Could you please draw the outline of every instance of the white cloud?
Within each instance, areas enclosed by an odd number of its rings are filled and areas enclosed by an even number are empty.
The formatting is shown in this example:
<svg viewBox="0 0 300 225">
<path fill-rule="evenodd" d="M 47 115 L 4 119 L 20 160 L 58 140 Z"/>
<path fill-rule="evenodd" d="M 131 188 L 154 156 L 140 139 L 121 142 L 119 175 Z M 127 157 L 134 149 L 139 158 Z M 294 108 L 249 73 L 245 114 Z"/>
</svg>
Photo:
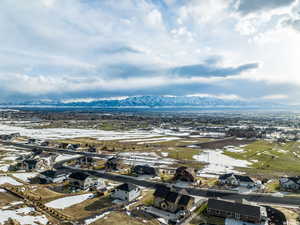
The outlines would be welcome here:
<svg viewBox="0 0 300 225">
<path fill-rule="evenodd" d="M 277 100 L 288 99 L 288 96 L 287 95 L 279 94 L 273 94 L 275 95 L 271 95 L 263 96 L 262 99 L 267 100 Z"/>
<path fill-rule="evenodd" d="M 44 94 L 59 94 L 64 98 L 64 93 L 93 91 L 148 90 L 173 85 L 205 84 L 218 86 L 214 92 L 219 93 L 231 83 L 232 97 L 243 96 L 241 89 L 232 85 L 239 80 L 262 83 L 267 85 L 284 84 L 300 86 L 300 79 L 298 75 L 299 47 L 300 33 L 281 23 L 283 19 L 296 16 L 296 3 L 287 7 L 264 10 L 244 16 L 237 15 L 231 7 L 230 0 L 198 0 L 184 1 L 164 0 L 169 8 L 165 9 L 150 1 L 142 0 L 137 1 L 125 0 L 98 1 L 20 0 L 1 0 L 0 5 L 0 91 L 38 96 Z M 141 69 L 163 71 L 170 67 L 177 67 L 185 65 L 194 65 L 203 63 L 212 56 L 221 56 L 222 60 L 216 64 L 223 67 L 234 66 L 251 62 L 260 62 L 263 66 L 256 70 L 235 76 L 219 77 L 170 77 L 168 73 L 158 72 L 144 77 L 133 70 L 123 76 L 122 65 L 133 65 Z M 188 91 L 196 93 L 198 89 Z"/>
<path fill-rule="evenodd" d="M 195 94 L 185 95 L 188 97 L 204 97 L 215 98 L 227 100 L 243 100 L 243 98 L 235 94 L 212 94 L 202 93 L 199 93 Z"/>
</svg>

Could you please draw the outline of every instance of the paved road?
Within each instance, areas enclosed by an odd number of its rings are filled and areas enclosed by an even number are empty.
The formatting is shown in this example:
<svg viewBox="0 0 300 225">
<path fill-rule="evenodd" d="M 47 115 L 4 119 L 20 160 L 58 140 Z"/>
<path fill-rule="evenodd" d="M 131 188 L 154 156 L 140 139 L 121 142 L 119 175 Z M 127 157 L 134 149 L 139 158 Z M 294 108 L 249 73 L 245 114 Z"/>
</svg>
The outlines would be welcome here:
<svg viewBox="0 0 300 225">
<path fill-rule="evenodd" d="M 184 188 L 191 195 L 204 197 L 211 198 L 216 198 L 218 197 L 222 199 L 235 200 L 240 200 L 245 199 L 249 201 L 260 203 L 293 206 L 300 206 L 300 198 L 290 197 L 277 197 L 266 194 L 251 193 L 249 194 L 241 194 L 231 191 L 225 191 L 209 189 L 191 188 Z M 140 180 L 135 177 L 123 175 L 117 175 L 105 172 L 90 170 L 86 170 L 68 167 L 63 167 L 63 168 L 74 172 L 75 171 L 87 172 L 92 175 L 102 178 L 111 180 L 119 182 L 125 182 L 149 188 L 154 188 L 158 185 L 165 185 L 164 183 L 151 181 L 147 180 Z M 184 189 L 176 186 L 174 187 L 179 190 Z"/>
<path fill-rule="evenodd" d="M 284 205 L 295 206 L 300 206 L 300 197 L 276 197 L 269 194 L 261 194 L 255 193 L 245 194 L 241 194 L 231 191 L 226 191 L 209 189 L 193 188 L 185 188 L 189 194 L 197 196 L 212 198 L 218 197 L 223 199 L 234 200 L 238 200 L 245 199 L 249 201 L 261 203 L 272 204 Z M 117 175 L 105 172 L 90 170 L 86 170 L 74 168 L 63 166 L 63 165 L 67 160 L 59 162 L 55 166 L 55 168 L 60 169 L 64 169 L 72 171 L 78 171 L 87 172 L 93 175 L 98 177 L 120 182 L 126 182 L 149 188 L 154 188 L 158 185 L 163 183 L 156 182 L 147 180 L 140 180 L 135 177 L 122 175 Z M 10 142 L 6 142 L 0 141 L 0 143 L 28 149 L 32 150 L 38 148 L 47 151 L 52 151 L 57 153 L 70 154 L 79 154 L 88 156 L 102 158 L 106 158 L 110 156 L 108 155 L 93 153 L 87 153 L 46 147 L 29 145 L 21 143 Z M 179 190 L 183 188 L 175 187 Z"/>
</svg>

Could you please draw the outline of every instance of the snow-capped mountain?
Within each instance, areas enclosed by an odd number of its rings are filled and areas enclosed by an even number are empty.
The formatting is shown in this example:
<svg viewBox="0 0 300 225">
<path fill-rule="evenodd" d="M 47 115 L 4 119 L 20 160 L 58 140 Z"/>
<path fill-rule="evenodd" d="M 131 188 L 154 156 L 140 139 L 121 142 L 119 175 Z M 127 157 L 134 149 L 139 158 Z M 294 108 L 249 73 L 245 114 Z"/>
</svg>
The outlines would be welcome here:
<svg viewBox="0 0 300 225">
<path fill-rule="evenodd" d="M 225 99 L 214 97 L 185 96 L 135 96 L 131 97 L 100 99 L 85 99 L 54 100 L 41 100 L 33 102 L 33 101 L 18 103 L 18 105 L 23 105 L 46 106 L 44 105 L 53 106 L 68 106 L 72 107 L 76 106 L 93 107 L 153 107 L 207 107 L 211 108 L 216 107 L 258 107 L 262 108 L 271 107 L 275 107 L 279 105 L 269 102 L 253 101 Z"/>
</svg>

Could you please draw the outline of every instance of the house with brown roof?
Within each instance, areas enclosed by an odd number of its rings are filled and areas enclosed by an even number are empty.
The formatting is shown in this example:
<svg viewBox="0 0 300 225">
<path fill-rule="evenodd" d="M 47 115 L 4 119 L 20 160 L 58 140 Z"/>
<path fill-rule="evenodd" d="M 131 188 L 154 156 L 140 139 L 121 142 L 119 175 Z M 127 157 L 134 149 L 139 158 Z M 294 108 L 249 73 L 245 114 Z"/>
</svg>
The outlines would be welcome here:
<svg viewBox="0 0 300 225">
<path fill-rule="evenodd" d="M 188 195 L 186 191 L 183 190 L 179 192 L 174 191 L 170 188 L 163 185 L 159 185 L 156 189 L 154 193 L 154 200 L 153 205 L 154 207 L 168 212 L 175 213 L 182 210 L 182 211 L 187 210 L 187 211 L 191 209 L 194 203 L 194 198 Z"/>
<path fill-rule="evenodd" d="M 121 160 L 117 157 L 112 157 L 108 159 L 105 164 L 105 169 L 108 171 L 119 170 L 121 166 Z"/>
<path fill-rule="evenodd" d="M 178 168 L 177 168 L 174 176 L 173 179 L 175 181 L 191 182 L 191 183 L 195 182 L 196 178 L 195 169 L 183 166 Z"/>
</svg>

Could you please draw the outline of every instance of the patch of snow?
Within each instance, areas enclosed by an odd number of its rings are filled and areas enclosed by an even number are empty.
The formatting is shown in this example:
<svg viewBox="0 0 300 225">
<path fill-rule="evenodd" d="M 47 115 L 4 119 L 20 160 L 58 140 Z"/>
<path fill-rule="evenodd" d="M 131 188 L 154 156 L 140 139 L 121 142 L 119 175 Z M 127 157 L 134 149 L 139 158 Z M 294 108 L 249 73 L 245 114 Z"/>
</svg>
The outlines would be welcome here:
<svg viewBox="0 0 300 225">
<path fill-rule="evenodd" d="M 164 141 L 168 141 L 182 139 L 178 137 L 158 137 L 156 138 L 150 138 L 140 139 L 136 139 L 122 140 L 118 142 L 136 142 L 147 141 L 145 142 L 150 141 L 148 142 L 154 141 L 159 142 Z"/>
<path fill-rule="evenodd" d="M 9 165 L 1 165 L 0 167 L 0 171 L 7 172 L 9 168 Z"/>
<path fill-rule="evenodd" d="M 240 148 L 242 147 L 230 146 L 226 146 L 223 148 L 227 151 L 232 152 L 244 152 L 244 149 Z"/>
<path fill-rule="evenodd" d="M 12 174 L 13 176 L 25 182 L 29 182 L 29 179 L 37 176 L 38 174 L 39 173 L 32 172 L 28 172 L 26 173 L 16 173 Z"/>
<path fill-rule="evenodd" d="M 6 176 L 0 176 L 0 185 L 7 183 L 18 186 L 19 185 L 23 185 L 22 183 L 18 182 L 14 179 L 12 177 Z"/>
<path fill-rule="evenodd" d="M 102 218 L 111 213 L 112 212 L 106 212 L 100 215 L 97 215 L 96 217 L 88 219 L 85 220 L 85 224 L 88 225 Z"/>
<path fill-rule="evenodd" d="M 27 208 L 23 208 L 15 210 L 1 210 L 0 208 L 0 224 L 3 224 L 9 220 L 9 218 L 12 218 L 19 222 L 22 225 L 26 225 L 30 224 L 35 225 L 45 224 L 46 225 L 48 223 L 48 219 L 44 215 L 40 216 L 33 216 L 28 214 L 35 211 L 34 208 L 28 207 Z"/>
<path fill-rule="evenodd" d="M 70 159 L 75 159 L 79 157 L 83 157 L 80 155 L 71 155 L 63 154 L 61 155 L 60 155 L 55 158 L 55 162 L 58 162 Z"/>
<path fill-rule="evenodd" d="M 15 156 L 9 156 L 11 157 L 6 157 L 2 158 L 2 160 L 13 161 L 17 159 L 19 157 Z"/>
<path fill-rule="evenodd" d="M 287 151 L 282 149 L 280 149 L 276 152 L 283 153 L 287 153 Z"/>
<path fill-rule="evenodd" d="M 14 201 L 16 202 L 11 202 L 10 205 L 12 206 L 19 205 L 25 203 L 22 201 Z"/>
<path fill-rule="evenodd" d="M 202 154 L 196 155 L 194 155 L 193 158 L 198 161 L 204 162 L 209 164 L 205 167 L 205 168 L 200 171 L 199 170 L 199 174 L 211 174 L 216 175 L 226 173 L 235 173 L 237 172 L 233 169 L 236 167 L 248 167 L 252 163 L 245 160 L 240 160 L 232 158 L 228 156 L 224 155 L 222 150 L 206 150 L 201 153 Z"/>
<path fill-rule="evenodd" d="M 42 140 L 61 139 L 71 138 L 86 137 L 95 138 L 99 140 L 114 140 L 146 138 L 149 138 L 161 136 L 163 135 L 153 130 L 145 132 L 147 131 L 136 130 L 120 132 L 114 131 L 109 131 L 89 129 L 80 129 L 58 128 L 32 129 L 28 129 L 28 128 L 9 125 L 1 123 L 0 126 L 0 133 L 5 134 L 15 133 L 17 132 L 21 134 L 21 136 L 31 137 Z"/>
<path fill-rule="evenodd" d="M 168 157 L 169 153 L 167 152 L 161 152 L 161 155 L 164 157 Z"/>
<path fill-rule="evenodd" d="M 78 204 L 94 196 L 93 194 L 89 193 L 90 194 L 85 194 L 81 195 L 71 196 L 58 199 L 57 199 L 46 204 L 45 205 L 52 208 L 59 209 L 63 209 L 69 207 L 73 205 Z"/>
</svg>

